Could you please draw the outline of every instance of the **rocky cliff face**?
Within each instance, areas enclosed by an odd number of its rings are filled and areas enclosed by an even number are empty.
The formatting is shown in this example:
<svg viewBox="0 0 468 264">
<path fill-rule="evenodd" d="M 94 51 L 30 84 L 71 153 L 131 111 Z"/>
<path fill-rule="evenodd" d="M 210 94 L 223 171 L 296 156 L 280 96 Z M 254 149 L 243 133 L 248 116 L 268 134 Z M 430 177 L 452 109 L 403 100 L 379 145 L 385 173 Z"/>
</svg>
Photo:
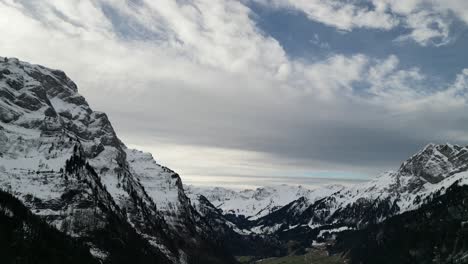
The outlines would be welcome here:
<svg viewBox="0 0 468 264">
<path fill-rule="evenodd" d="M 0 186 L 20 199 L 35 213 L 60 230 L 75 237 L 87 238 L 96 256 L 105 259 L 112 255 L 108 248 L 97 245 L 96 233 L 105 233 L 115 220 L 142 238 L 160 258 L 162 262 L 185 263 L 207 259 L 206 263 L 222 261 L 225 256 L 218 254 L 208 239 L 211 229 L 205 224 L 195 223 L 199 217 L 184 193 L 180 177 L 175 173 L 159 165 L 152 159 L 151 155 L 128 149 L 118 138 L 107 116 L 103 113 L 92 111 L 85 99 L 77 92 L 77 87 L 63 72 L 10 59 L 0 57 Z"/>
<path fill-rule="evenodd" d="M 405 186 L 411 191 L 418 191 L 427 183 L 435 184 L 442 181 L 453 174 L 468 169 L 468 149 L 465 147 L 449 144 L 441 145 L 429 144 L 422 150 L 403 163 L 397 173 L 402 177 L 407 177 L 411 178 L 408 186 Z"/>
</svg>

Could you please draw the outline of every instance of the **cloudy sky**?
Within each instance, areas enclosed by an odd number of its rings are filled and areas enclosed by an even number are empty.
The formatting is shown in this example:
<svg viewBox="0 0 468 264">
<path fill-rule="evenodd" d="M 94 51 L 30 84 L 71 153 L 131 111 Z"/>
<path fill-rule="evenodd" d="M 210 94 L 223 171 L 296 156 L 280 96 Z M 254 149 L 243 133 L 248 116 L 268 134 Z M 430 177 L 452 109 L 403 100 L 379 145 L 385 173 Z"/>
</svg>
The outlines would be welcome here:
<svg viewBox="0 0 468 264">
<path fill-rule="evenodd" d="M 186 183 L 213 185 L 233 184 L 258 185 L 274 182 L 306 183 L 341 182 L 372 178 L 380 172 L 398 167 L 400 162 L 430 142 L 468 144 L 468 1 L 464 0 L 86 0 L 0 0 L 0 55 L 62 69 L 78 84 L 80 92 L 94 109 L 107 113 L 119 135 L 128 146 L 150 151 L 158 161 L 178 171 Z"/>
</svg>

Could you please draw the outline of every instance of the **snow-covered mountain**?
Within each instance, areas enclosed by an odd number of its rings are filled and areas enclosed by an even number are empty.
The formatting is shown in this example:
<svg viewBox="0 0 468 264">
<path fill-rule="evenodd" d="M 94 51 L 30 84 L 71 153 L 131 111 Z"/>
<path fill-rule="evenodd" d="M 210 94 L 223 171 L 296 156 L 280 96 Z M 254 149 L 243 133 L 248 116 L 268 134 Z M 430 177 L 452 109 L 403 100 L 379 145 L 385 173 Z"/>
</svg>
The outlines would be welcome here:
<svg viewBox="0 0 468 264">
<path fill-rule="evenodd" d="M 259 235 L 271 240 L 276 240 L 276 244 L 286 248 L 289 241 L 296 241 L 297 249 L 309 247 L 314 244 L 322 242 L 333 235 L 348 230 L 360 230 L 372 225 L 378 224 L 406 212 L 416 211 L 444 195 L 450 187 L 468 185 L 468 148 L 450 144 L 440 145 L 430 144 L 402 164 L 398 170 L 384 173 L 368 182 L 352 186 L 332 186 L 311 190 L 301 187 L 283 185 L 260 188 L 253 190 L 236 191 L 223 188 L 212 188 L 187 186 L 187 193 L 195 207 L 203 214 L 216 215 L 217 222 L 230 226 L 233 231 L 244 236 Z"/>
<path fill-rule="evenodd" d="M 345 188 L 314 202 L 301 198 L 251 223 L 251 230 L 258 233 L 265 233 L 284 234 L 288 236 L 295 234 L 307 234 L 308 239 L 320 237 L 327 232 L 331 233 L 351 229 L 358 229 L 370 224 L 381 222 L 391 217 L 408 211 L 415 210 L 432 200 L 434 197 L 442 195 L 448 187 L 457 184 L 464 184 L 468 182 L 468 148 L 450 144 L 442 145 L 429 144 L 422 150 L 403 163 L 397 171 L 384 173 L 367 183 Z"/>
<path fill-rule="evenodd" d="M 120 248 L 112 244 L 102 242 L 106 237 L 129 242 L 139 240 L 132 246 L 143 244 L 140 248 L 143 255 L 150 255 L 160 263 L 184 263 L 215 262 L 225 257 L 222 250 L 217 249 L 218 242 L 209 240 L 211 230 L 198 213 L 194 210 L 184 192 L 180 177 L 172 171 L 157 164 L 149 154 L 129 149 L 119 140 L 106 114 L 92 110 L 86 101 L 78 92 L 77 87 L 63 72 L 13 59 L 0 57 L 0 188 L 13 194 L 37 215 L 59 230 L 69 235 L 83 239 L 91 249 L 93 255 L 104 260 L 114 259 Z M 222 260 L 229 264 L 230 257 Z"/>
<path fill-rule="evenodd" d="M 310 189 L 302 186 L 280 185 L 275 185 L 271 186 L 267 186 L 254 189 L 236 190 L 220 187 L 185 186 L 186 193 L 191 198 L 192 202 L 197 203 L 197 196 L 202 195 L 208 199 L 215 207 L 221 209 L 224 214 L 230 214 L 245 218 L 249 220 L 254 220 L 260 218 L 269 214 L 289 203 L 302 197 L 307 198 L 310 203 L 330 195 L 344 188 L 342 185 L 331 185 L 315 189 Z"/>
</svg>

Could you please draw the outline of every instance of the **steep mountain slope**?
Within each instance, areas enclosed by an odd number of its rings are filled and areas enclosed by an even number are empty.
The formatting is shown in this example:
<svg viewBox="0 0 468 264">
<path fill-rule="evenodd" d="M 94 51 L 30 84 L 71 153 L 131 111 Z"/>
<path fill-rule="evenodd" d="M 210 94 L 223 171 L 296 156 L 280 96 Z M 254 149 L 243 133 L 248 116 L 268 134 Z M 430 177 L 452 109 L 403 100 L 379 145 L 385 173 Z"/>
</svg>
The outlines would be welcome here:
<svg viewBox="0 0 468 264">
<path fill-rule="evenodd" d="M 180 232 L 192 227 L 193 223 L 186 222 L 193 222 L 194 218 L 188 197 L 185 195 L 181 180 L 178 174 L 167 168 L 156 163 L 151 154 L 135 150 L 125 149 L 130 171 L 138 180 L 140 184 L 144 187 L 149 196 L 154 202 L 159 212 L 161 212 L 164 218 L 169 225 Z"/>
<path fill-rule="evenodd" d="M 349 231 L 339 234 L 335 243 L 330 250 L 334 252 L 345 252 L 346 257 L 350 259 L 350 263 L 451 263 L 468 263 L 468 228 L 466 224 L 468 220 L 468 187 L 466 186 L 468 174 L 465 172 L 462 178 L 433 199 L 419 209 L 401 214 L 391 218 L 379 224 L 375 224 L 358 231 Z"/>
<path fill-rule="evenodd" d="M 186 195 L 183 188 L 182 182 L 178 174 L 166 167 L 160 165 L 156 163 L 151 154 L 135 150 L 125 149 L 130 171 L 137 179 L 147 192 L 149 197 L 154 201 L 158 211 L 162 213 L 163 218 L 168 225 L 171 232 L 176 232 L 177 236 L 172 235 L 170 239 L 177 244 L 177 247 L 185 249 L 183 254 L 190 254 L 191 263 L 218 263 L 221 261 L 224 263 L 234 262 L 234 259 L 229 255 L 222 237 L 219 236 L 210 224 L 208 219 L 199 214 L 199 212 L 192 207 L 189 199 Z"/>
<path fill-rule="evenodd" d="M 89 249 L 76 240 L 54 229 L 44 222 L 37 216 L 33 214 L 18 200 L 6 192 L 0 191 L 0 258 L 2 263 L 16 263 L 20 264 L 25 263 L 44 263 L 59 264 L 63 263 L 80 264 L 96 264 L 100 263 L 90 255 Z"/>
<path fill-rule="evenodd" d="M 163 263 L 168 260 L 174 263 L 196 263 L 202 259 L 206 263 L 230 262 L 229 256 L 225 256 L 215 243 L 206 239 L 212 231 L 206 224 L 194 224 L 198 217 L 184 193 L 179 176 L 155 163 L 149 155 L 130 150 L 119 140 L 105 114 L 92 111 L 84 98 L 78 94 L 76 85 L 62 72 L 12 59 L 0 58 L 0 187 L 12 193 L 22 201 L 35 213 L 60 230 L 70 235 L 87 239 L 96 256 L 107 259 L 118 251 L 108 252 L 109 248 L 99 244 L 101 234 L 110 231 L 113 225 L 129 234 L 134 233 L 153 246 L 150 250 L 143 249 Z"/>
</svg>

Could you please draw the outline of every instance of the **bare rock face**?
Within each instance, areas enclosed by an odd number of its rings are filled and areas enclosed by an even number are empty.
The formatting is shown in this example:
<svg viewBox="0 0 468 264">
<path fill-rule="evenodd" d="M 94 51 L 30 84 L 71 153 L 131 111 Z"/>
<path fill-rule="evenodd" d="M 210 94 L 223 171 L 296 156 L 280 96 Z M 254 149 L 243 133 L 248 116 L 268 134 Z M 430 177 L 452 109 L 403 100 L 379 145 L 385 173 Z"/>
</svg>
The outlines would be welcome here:
<svg viewBox="0 0 468 264">
<path fill-rule="evenodd" d="M 185 263 L 207 259 L 206 263 L 230 261 L 228 256 L 220 255 L 209 239 L 211 229 L 205 224 L 197 224 L 200 217 L 192 207 L 183 190 L 180 177 L 170 170 L 157 164 L 150 154 L 128 149 L 118 138 L 106 114 L 93 111 L 84 98 L 78 92 L 77 86 L 61 71 L 10 59 L 0 57 L 0 186 L 20 199 L 35 213 L 60 230 L 70 235 L 87 239 L 96 254 L 105 259 L 112 259 L 110 247 L 99 245 L 96 233 L 109 233 L 109 226 L 117 222 L 133 236 L 138 237 L 152 249 L 146 250 L 162 262 Z"/>
<path fill-rule="evenodd" d="M 453 172 L 466 169 L 468 162 L 468 148 L 450 144 L 440 145 L 429 144 L 422 150 L 407 161 L 403 163 L 398 172 L 402 175 L 414 176 L 422 179 L 423 181 L 433 183 L 438 183 L 448 176 Z"/>
</svg>

